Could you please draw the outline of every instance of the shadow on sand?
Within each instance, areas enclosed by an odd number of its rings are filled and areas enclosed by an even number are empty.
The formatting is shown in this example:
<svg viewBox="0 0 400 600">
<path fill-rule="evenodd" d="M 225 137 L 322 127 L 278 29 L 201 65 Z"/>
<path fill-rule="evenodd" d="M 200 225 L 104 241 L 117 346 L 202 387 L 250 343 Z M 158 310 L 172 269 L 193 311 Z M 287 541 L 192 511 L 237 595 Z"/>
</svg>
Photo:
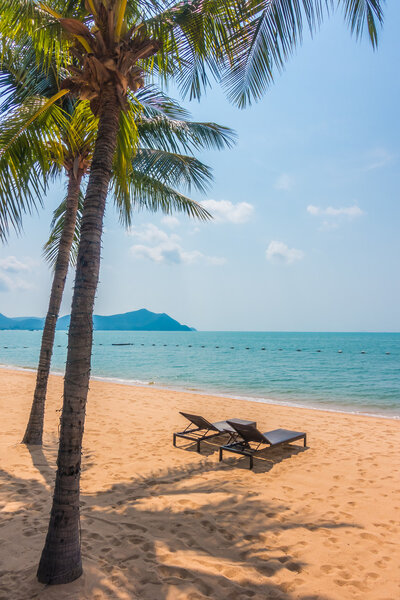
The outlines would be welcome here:
<svg viewBox="0 0 400 600">
<path fill-rule="evenodd" d="M 276 464 L 305 449 L 289 445 L 260 456 L 245 485 L 237 486 L 228 475 L 233 468 L 249 468 L 245 459 L 229 458 L 222 463 L 208 461 L 171 469 L 144 477 L 139 475 L 127 482 L 119 483 L 92 495 L 82 495 L 82 550 L 85 572 L 83 577 L 67 586 L 44 587 L 35 580 L 35 572 L 47 529 L 54 470 L 48 463 L 46 455 L 54 462 L 55 448 L 32 447 L 30 451 L 33 463 L 46 483 L 33 479 L 20 479 L 0 469 L 1 501 L 7 506 L 17 508 L 8 512 L 1 525 L 6 533 L 12 530 L 25 541 L 20 549 L 22 560 L 17 563 L 11 557 L 1 569 L 0 600 L 12 600 L 6 590 L 17 577 L 20 581 L 20 600 L 86 599 L 95 600 L 202 600 L 209 597 L 215 600 L 244 600 L 250 598 L 257 600 L 329 600 L 325 595 L 300 595 L 297 590 L 299 575 L 306 566 L 301 559 L 301 550 L 281 543 L 278 537 L 283 531 L 300 528 L 313 532 L 323 528 L 358 527 L 353 523 L 326 521 L 318 522 L 285 516 L 290 508 L 276 498 L 265 504 L 252 489 L 252 477 L 268 472 Z M 212 473 L 219 486 L 211 494 L 209 477 Z M 204 448 L 204 454 L 215 452 L 215 447 L 208 444 Z M 91 468 L 86 460 L 85 470 Z"/>
<path fill-rule="evenodd" d="M 285 444 L 275 448 L 271 448 L 267 447 L 259 451 L 254 456 L 254 466 L 252 471 L 255 473 L 265 473 L 271 470 L 277 464 L 285 460 L 302 453 L 309 449 L 302 446 L 290 444 Z M 219 446 L 229 441 L 229 437 L 222 435 L 215 438 L 211 441 L 203 441 L 201 447 L 201 454 L 207 457 L 219 452 Z M 230 465 L 232 468 L 249 469 L 249 458 L 247 457 L 225 453 L 221 465 Z M 197 453 L 196 443 L 188 442 L 190 443 L 180 441 L 178 449 Z"/>
</svg>

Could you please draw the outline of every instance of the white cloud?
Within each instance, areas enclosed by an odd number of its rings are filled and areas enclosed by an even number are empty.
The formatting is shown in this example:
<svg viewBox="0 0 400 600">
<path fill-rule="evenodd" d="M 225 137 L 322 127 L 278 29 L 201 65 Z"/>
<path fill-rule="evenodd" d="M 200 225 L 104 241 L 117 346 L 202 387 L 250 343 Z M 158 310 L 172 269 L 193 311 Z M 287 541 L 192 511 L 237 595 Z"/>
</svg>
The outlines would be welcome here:
<svg viewBox="0 0 400 600">
<path fill-rule="evenodd" d="M 219 201 L 211 199 L 210 200 L 206 200 L 201 203 L 203 207 L 211 213 L 215 222 L 230 222 L 236 224 L 240 224 L 249 220 L 254 212 L 254 208 L 252 204 L 246 202 L 234 203 L 224 200 Z"/>
<path fill-rule="evenodd" d="M 0 260 L 0 292 L 8 292 L 20 290 L 29 290 L 32 286 L 18 275 L 32 270 L 31 269 L 33 262 L 31 259 L 27 259 L 25 263 L 20 261 L 14 256 L 10 256 Z"/>
<path fill-rule="evenodd" d="M 320 230 L 327 231 L 332 231 L 336 229 L 338 229 L 339 225 L 338 225 L 337 221 L 333 221 L 325 220 L 321 223 Z"/>
<path fill-rule="evenodd" d="M 293 248 L 289 248 L 285 243 L 278 241 L 271 241 L 266 251 L 266 259 L 272 262 L 275 262 L 287 264 L 291 264 L 295 262 L 304 258 L 304 252 L 300 250 Z"/>
<path fill-rule="evenodd" d="M 307 212 L 315 216 L 322 214 L 323 214 L 323 211 L 319 207 L 312 205 L 308 205 L 307 208 Z"/>
<path fill-rule="evenodd" d="M 135 239 L 142 243 L 133 245 L 130 250 L 132 255 L 136 258 L 145 258 L 157 263 L 178 264 L 192 264 L 196 262 L 203 262 L 213 265 L 222 265 L 226 263 L 226 258 L 208 256 L 197 250 L 187 251 L 182 247 L 179 236 L 175 234 L 169 234 L 153 225 L 149 223 L 142 231 L 134 229 L 130 233 Z"/>
<path fill-rule="evenodd" d="M 350 218 L 355 218 L 363 215 L 365 213 L 356 205 L 345 207 L 337 208 L 331 207 L 323 208 L 312 205 L 307 206 L 307 210 L 311 215 L 316 216 L 324 216 L 333 217 L 346 216 Z"/>
<path fill-rule="evenodd" d="M 0 292 L 25 291 L 32 289 L 33 286 L 29 283 L 17 277 L 11 277 L 4 273 L 0 273 Z"/>
<path fill-rule="evenodd" d="M 172 229 L 173 229 L 179 226 L 180 224 L 180 222 L 178 218 L 174 216 L 170 215 L 166 215 L 161 219 L 164 224 L 165 225 Z"/>
<path fill-rule="evenodd" d="M 146 224 L 142 230 L 134 227 L 129 231 L 129 235 L 133 236 L 137 240 L 141 241 L 145 243 L 154 245 L 165 242 L 172 241 L 176 241 L 180 239 L 178 235 L 174 234 L 169 234 L 152 224 Z"/>
<path fill-rule="evenodd" d="M 290 175 L 286 173 L 282 173 L 276 180 L 274 185 L 275 189 L 283 191 L 290 191 L 293 187 L 293 179 Z"/>
<path fill-rule="evenodd" d="M 367 164 L 363 170 L 367 171 L 378 169 L 384 167 L 392 161 L 394 157 L 384 148 L 376 148 L 370 152 L 367 157 Z"/>
<path fill-rule="evenodd" d="M 31 268 L 26 264 L 21 262 L 14 256 L 10 256 L 4 259 L 0 259 L 0 270 L 7 272 L 13 273 L 17 273 L 23 271 L 27 271 Z"/>
</svg>

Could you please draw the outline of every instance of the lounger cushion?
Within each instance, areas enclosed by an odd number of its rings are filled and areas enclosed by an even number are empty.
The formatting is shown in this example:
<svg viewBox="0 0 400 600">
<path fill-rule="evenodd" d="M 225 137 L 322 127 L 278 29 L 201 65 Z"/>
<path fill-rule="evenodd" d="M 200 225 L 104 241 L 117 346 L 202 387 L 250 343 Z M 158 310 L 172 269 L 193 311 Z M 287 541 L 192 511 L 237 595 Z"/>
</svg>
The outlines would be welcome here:
<svg viewBox="0 0 400 600">
<path fill-rule="evenodd" d="M 227 421 L 219 421 L 221 422 L 217 422 L 213 423 L 213 426 L 217 429 L 222 432 L 228 431 L 230 432 L 234 432 L 235 430 L 232 426 L 227 423 Z"/>
<path fill-rule="evenodd" d="M 263 434 L 268 441 L 272 445 L 283 443 L 283 442 L 292 440 L 297 437 L 304 436 L 305 433 L 283 429 L 277 429 L 272 431 L 266 432 Z"/>
</svg>

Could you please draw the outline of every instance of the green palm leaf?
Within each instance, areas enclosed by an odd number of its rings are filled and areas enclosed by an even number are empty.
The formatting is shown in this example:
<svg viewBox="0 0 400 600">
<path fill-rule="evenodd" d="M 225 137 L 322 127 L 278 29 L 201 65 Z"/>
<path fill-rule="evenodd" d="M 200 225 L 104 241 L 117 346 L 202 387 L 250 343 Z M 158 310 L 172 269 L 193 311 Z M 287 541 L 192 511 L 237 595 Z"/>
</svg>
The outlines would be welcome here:
<svg viewBox="0 0 400 600">
<path fill-rule="evenodd" d="M 131 102 L 139 102 L 142 109 L 142 116 L 149 119 L 161 115 L 173 119 L 189 119 L 190 115 L 189 111 L 181 106 L 178 102 L 168 96 L 154 85 L 146 85 L 146 86 L 138 90 L 136 94 L 129 96 Z"/>
<path fill-rule="evenodd" d="M 20 232 L 23 214 L 30 213 L 42 204 L 42 197 L 47 189 L 48 183 L 61 168 L 63 160 L 63 150 L 56 141 L 59 137 L 59 130 L 65 123 L 65 117 L 63 111 L 55 104 L 26 127 L 26 123 L 36 114 L 45 101 L 41 98 L 33 97 L 24 101 L 20 108 L 9 112 L 0 122 L 0 238 L 4 241 L 7 237 L 11 227 Z"/>
<path fill-rule="evenodd" d="M 138 132 L 143 145 L 150 147 L 157 147 L 176 152 L 181 150 L 188 151 L 204 149 L 215 149 L 219 150 L 232 147 L 236 141 L 236 134 L 232 129 L 212 123 L 200 123 L 184 120 L 170 119 L 162 115 L 149 119 L 141 118 L 138 124 Z"/>
<path fill-rule="evenodd" d="M 41 7 L 41 3 L 35 0 L 0 0 L 0 36 L 4 39 L 10 39 L 23 44 L 29 36 L 33 41 L 37 60 L 42 61 L 43 65 L 50 69 L 54 63 L 58 71 L 62 64 L 70 63 L 69 53 L 67 52 L 70 42 L 62 37 L 62 30 L 58 21 L 52 17 Z"/>
<path fill-rule="evenodd" d="M 163 150 L 147 148 L 139 148 L 132 162 L 134 179 L 138 172 L 159 180 L 164 183 L 176 187 L 184 187 L 189 193 L 193 187 L 203 194 L 208 189 L 212 178 L 212 170 L 194 157 L 165 151 Z"/>
<path fill-rule="evenodd" d="M 120 220 L 127 227 L 131 226 L 133 210 L 148 210 L 152 212 L 161 212 L 168 215 L 175 211 L 184 213 L 190 217 L 205 220 L 211 218 L 210 213 L 198 203 L 161 181 L 145 173 L 139 171 L 135 171 L 135 179 L 130 182 L 129 194 L 125 195 L 120 189 L 118 185 L 118 181 L 113 181 L 114 195 L 117 208 L 120 214 Z"/>
<path fill-rule="evenodd" d="M 230 101 L 242 108 L 248 105 L 252 99 L 259 99 L 273 81 L 275 73 L 282 71 L 286 62 L 301 41 L 305 27 L 313 34 L 319 28 L 324 16 L 337 5 L 343 8 L 346 22 L 350 25 L 351 32 L 360 38 L 366 26 L 373 47 L 376 48 L 378 37 L 378 27 L 384 21 L 380 0 L 307 0 L 255 0 L 252 7 L 248 3 L 248 8 L 252 14 L 241 30 L 233 35 L 230 42 L 236 49 L 235 60 L 227 65 L 223 83 Z"/>
<path fill-rule="evenodd" d="M 53 218 L 51 224 L 51 232 L 49 238 L 43 247 L 43 256 L 50 265 L 54 267 L 57 259 L 60 241 L 64 225 L 64 220 L 67 207 L 67 199 L 65 198 L 56 209 L 53 214 Z M 75 267 L 77 258 L 80 235 L 80 226 L 82 214 L 84 196 L 81 191 L 79 198 L 79 201 L 77 217 L 74 236 L 70 253 L 70 264 Z"/>
<path fill-rule="evenodd" d="M 363 34 L 365 28 L 367 28 L 369 37 L 374 48 L 377 46 L 378 38 L 377 24 L 383 24 L 383 10 L 379 0 L 338 0 L 338 3 L 343 9 L 346 21 L 350 27 L 352 33 L 355 33 L 358 38 Z"/>
</svg>

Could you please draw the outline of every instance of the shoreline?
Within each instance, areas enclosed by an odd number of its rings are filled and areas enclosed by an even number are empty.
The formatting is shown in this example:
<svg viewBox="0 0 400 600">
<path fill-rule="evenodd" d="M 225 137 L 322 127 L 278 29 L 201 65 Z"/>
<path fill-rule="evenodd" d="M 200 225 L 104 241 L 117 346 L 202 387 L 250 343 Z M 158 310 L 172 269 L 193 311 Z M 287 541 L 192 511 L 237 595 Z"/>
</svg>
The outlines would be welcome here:
<svg viewBox="0 0 400 600">
<path fill-rule="evenodd" d="M 252 396 L 245 396 L 237 394 L 229 394 L 216 392 L 212 390 L 202 390 L 191 388 L 181 388 L 165 385 L 158 385 L 152 382 L 142 382 L 138 380 L 132 380 L 116 377 L 112 377 L 92 375 L 89 380 L 127 386 L 149 388 L 163 391 L 163 390 L 181 393 L 211 396 L 216 398 L 238 400 L 282 407 L 294 408 L 338 414 L 350 415 L 381 419 L 385 419 L 397 421 L 400 420 L 400 414 L 391 415 L 351 410 L 350 405 L 348 410 L 337 408 L 330 408 L 316 404 L 307 405 L 288 400 L 280 400 L 272 398 L 259 398 Z M 19 371 L 31 373 L 36 373 L 36 368 L 32 367 L 22 367 L 14 365 L 10 365 L 0 364 L 0 369 L 7 371 Z M 64 372 L 50 370 L 50 375 L 58 377 L 64 377 Z"/>
</svg>

